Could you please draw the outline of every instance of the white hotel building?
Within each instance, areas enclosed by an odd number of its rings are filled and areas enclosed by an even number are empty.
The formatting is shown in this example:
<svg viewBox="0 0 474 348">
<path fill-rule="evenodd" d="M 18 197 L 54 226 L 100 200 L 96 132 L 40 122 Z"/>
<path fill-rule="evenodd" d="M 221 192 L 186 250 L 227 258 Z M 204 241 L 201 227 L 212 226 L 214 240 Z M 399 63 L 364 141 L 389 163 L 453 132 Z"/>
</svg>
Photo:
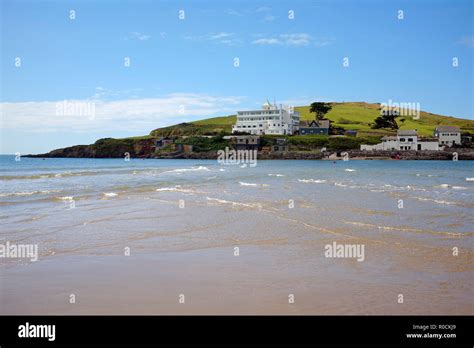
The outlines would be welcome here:
<svg viewBox="0 0 474 348">
<path fill-rule="evenodd" d="M 232 126 L 232 133 L 239 132 L 244 132 L 257 135 L 267 134 L 286 135 L 291 135 L 299 130 L 300 114 L 293 109 L 292 107 L 280 105 L 279 106 L 266 103 L 263 105 L 261 110 L 240 111 L 237 112 L 237 120 L 236 124 Z"/>
</svg>

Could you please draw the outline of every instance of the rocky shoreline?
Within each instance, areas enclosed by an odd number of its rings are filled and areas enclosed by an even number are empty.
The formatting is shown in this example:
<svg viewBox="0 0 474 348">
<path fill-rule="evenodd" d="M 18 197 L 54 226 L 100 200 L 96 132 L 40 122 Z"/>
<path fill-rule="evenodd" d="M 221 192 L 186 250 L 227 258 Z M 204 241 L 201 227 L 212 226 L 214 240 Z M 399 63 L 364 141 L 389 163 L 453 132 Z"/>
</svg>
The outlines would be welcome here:
<svg viewBox="0 0 474 348">
<path fill-rule="evenodd" d="M 259 152 L 257 158 L 260 160 L 339 160 L 343 159 L 344 153 L 347 152 L 349 158 L 355 160 L 393 160 L 397 159 L 404 160 L 453 160 L 457 154 L 457 160 L 474 160 L 474 149 L 454 148 L 448 151 L 432 151 L 428 150 L 420 151 L 365 151 L 357 150 L 337 151 L 335 150 L 322 153 L 318 152 L 297 152 L 293 151 L 268 153 L 269 152 Z M 57 150 L 51 152 L 47 154 L 35 155 L 27 155 L 23 157 L 46 158 L 123 158 L 125 155 L 114 154 L 109 156 L 98 156 L 90 151 L 79 151 L 81 150 L 87 150 L 81 146 L 77 146 L 73 151 L 61 152 Z M 218 155 L 217 151 L 211 151 L 209 152 L 184 152 L 165 154 L 144 154 L 136 156 L 131 155 L 131 158 L 166 159 L 217 159 Z"/>
<path fill-rule="evenodd" d="M 262 160 L 342 160 L 344 152 L 347 152 L 349 158 L 355 160 L 394 160 L 398 154 L 400 160 L 452 160 L 456 151 L 459 160 L 474 160 L 474 150 L 470 149 L 463 149 L 459 148 L 451 151 L 431 151 L 427 150 L 423 151 L 364 151 L 357 150 L 341 151 L 331 151 L 323 153 L 303 152 L 265 153 L 258 153 L 257 159 Z M 169 159 L 217 159 L 217 152 L 204 152 L 200 153 L 183 153 L 172 156 L 151 156 L 148 158 Z"/>
</svg>

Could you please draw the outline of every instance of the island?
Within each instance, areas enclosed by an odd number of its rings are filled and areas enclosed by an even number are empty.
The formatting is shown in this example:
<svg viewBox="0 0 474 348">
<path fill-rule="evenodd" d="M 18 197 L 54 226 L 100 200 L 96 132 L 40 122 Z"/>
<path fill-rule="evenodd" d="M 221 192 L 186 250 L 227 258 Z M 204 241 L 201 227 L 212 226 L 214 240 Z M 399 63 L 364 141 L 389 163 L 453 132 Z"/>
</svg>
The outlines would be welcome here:
<svg viewBox="0 0 474 348">
<path fill-rule="evenodd" d="M 439 115 L 415 109 L 407 109 L 400 105 L 390 106 L 378 103 L 354 102 L 315 102 L 310 105 L 294 107 L 267 103 L 261 109 L 238 111 L 236 115 L 217 117 L 169 126 L 152 130 L 148 135 L 124 138 L 105 138 L 97 140 L 94 144 L 73 146 L 54 150 L 44 154 L 25 155 L 26 157 L 112 158 L 217 159 L 219 150 L 227 148 L 257 151 L 259 159 L 304 159 L 327 160 L 361 159 L 460 160 L 474 160 L 474 146 L 471 138 L 474 133 L 474 121 L 453 117 Z"/>
</svg>

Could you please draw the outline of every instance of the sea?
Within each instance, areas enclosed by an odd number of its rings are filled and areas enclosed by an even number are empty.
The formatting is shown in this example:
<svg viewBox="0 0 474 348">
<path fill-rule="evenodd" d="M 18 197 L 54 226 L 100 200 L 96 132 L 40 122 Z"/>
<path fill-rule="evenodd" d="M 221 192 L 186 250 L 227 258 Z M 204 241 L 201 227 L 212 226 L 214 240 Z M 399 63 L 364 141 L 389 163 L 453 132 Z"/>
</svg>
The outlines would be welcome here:
<svg viewBox="0 0 474 348">
<path fill-rule="evenodd" d="M 244 164 L 224 164 L 214 160 L 162 159 L 105 159 L 31 158 L 2 155 L 0 159 L 0 245 L 35 245 L 38 251 L 37 259 L 14 257 L 0 257 L 0 313 L 9 314 L 473 314 L 474 257 L 474 161 L 457 161 L 348 160 L 342 161 L 257 160 L 256 166 Z M 364 254 L 359 260 L 349 253 L 327 253 L 335 245 L 360 247 Z M 78 302 L 70 303 L 71 293 Z"/>
</svg>

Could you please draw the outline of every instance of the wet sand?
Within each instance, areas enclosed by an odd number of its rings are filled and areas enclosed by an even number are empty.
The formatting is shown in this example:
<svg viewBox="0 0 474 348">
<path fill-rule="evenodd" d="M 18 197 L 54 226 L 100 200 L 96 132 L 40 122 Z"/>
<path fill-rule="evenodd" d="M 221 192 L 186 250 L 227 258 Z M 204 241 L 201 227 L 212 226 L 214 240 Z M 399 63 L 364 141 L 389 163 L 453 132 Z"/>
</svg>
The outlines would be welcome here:
<svg viewBox="0 0 474 348">
<path fill-rule="evenodd" d="M 473 228 L 474 188 L 466 179 L 473 165 L 431 162 L 407 165 L 391 161 L 341 163 L 336 165 L 327 162 L 267 161 L 254 168 L 222 167 L 212 162 L 201 164 L 179 162 L 175 167 L 113 170 L 107 167 L 104 172 L 73 172 L 58 177 L 54 172 L 47 178 L 23 179 L 31 182 L 33 194 L 5 195 L 0 222 L 2 230 L 1 242 L 39 244 L 38 262 L 2 258 L 0 266 L 0 313 L 5 314 L 385 314 L 473 314 L 474 276 Z M 334 243 L 364 245 L 364 260 L 360 263 L 354 258 L 327 258 L 324 249 Z M 41 182 L 50 183 L 48 197 Z M 74 197 L 75 206 L 71 209 L 69 196 Z M 69 303 L 71 293 L 75 295 L 76 303 Z M 453 256 L 453 247 L 459 248 L 459 255 Z M 289 303 L 289 295 L 294 295 L 294 303 Z M 397 207 L 401 198 L 404 209 Z M 178 302 L 183 293 L 184 303 Z M 398 302 L 401 293 L 404 303 Z"/>
<path fill-rule="evenodd" d="M 42 260 L 34 263 L 7 265 L 2 272 L 2 314 L 472 314 L 472 251 L 463 252 L 457 257 L 452 256 L 449 249 L 416 239 L 418 233 L 370 232 L 365 225 L 360 232 L 352 223 L 346 228 L 329 228 L 319 223 L 301 222 L 294 212 L 283 211 L 281 206 L 268 206 L 261 209 L 227 204 L 191 203 L 184 209 L 177 209 L 173 201 L 148 199 L 138 195 L 127 199 L 127 205 L 119 204 L 120 199 L 107 201 L 109 207 L 100 209 L 100 218 L 70 229 L 69 233 L 81 235 L 82 245 L 49 255 L 43 250 Z M 366 252 L 364 263 L 353 259 L 332 259 L 324 257 L 324 246 L 334 241 L 341 243 L 364 243 Z M 462 245 L 467 239 L 441 235 L 434 237 Z M 88 233 L 104 235 L 99 244 L 96 239 L 90 246 L 85 240 Z M 76 304 L 69 304 L 69 294 L 76 294 Z M 404 294 L 404 304 L 397 303 L 397 294 Z M 179 294 L 185 294 L 185 304 L 179 303 Z M 290 293 L 295 296 L 294 304 L 288 303 Z M 124 255 L 124 247 L 130 247 L 130 256 Z M 307 208 L 305 214 L 315 214 L 314 209 Z M 125 238 L 117 231 L 129 230 Z M 234 256 L 234 247 L 239 247 L 239 256 Z M 130 212 L 129 207 L 141 207 Z"/>
</svg>

